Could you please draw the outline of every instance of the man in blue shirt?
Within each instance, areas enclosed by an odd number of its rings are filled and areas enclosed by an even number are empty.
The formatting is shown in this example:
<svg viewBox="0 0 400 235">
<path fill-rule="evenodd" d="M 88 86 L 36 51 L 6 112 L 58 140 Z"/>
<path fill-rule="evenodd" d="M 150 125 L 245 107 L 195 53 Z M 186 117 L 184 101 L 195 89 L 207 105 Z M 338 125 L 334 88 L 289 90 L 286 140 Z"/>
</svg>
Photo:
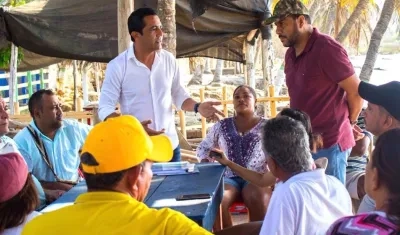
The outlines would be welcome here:
<svg viewBox="0 0 400 235">
<path fill-rule="evenodd" d="M 29 111 L 33 119 L 29 126 L 21 130 L 14 138 L 20 152 L 27 162 L 29 171 L 38 179 L 45 190 L 61 190 L 61 193 L 54 197 L 60 196 L 62 192 L 68 191 L 80 179 L 79 170 L 79 151 L 91 127 L 73 120 L 63 120 L 63 113 L 61 109 L 61 105 L 56 95 L 50 90 L 46 90 L 42 89 L 34 93 L 29 100 L 28 105 Z"/>
</svg>

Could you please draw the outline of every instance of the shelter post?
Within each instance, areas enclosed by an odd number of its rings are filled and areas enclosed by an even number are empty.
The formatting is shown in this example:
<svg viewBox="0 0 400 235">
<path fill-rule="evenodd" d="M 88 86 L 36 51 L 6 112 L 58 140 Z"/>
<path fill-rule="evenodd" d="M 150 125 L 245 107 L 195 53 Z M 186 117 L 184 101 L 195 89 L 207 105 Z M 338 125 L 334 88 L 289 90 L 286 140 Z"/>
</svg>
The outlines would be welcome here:
<svg viewBox="0 0 400 235">
<path fill-rule="evenodd" d="M 18 80 L 17 77 L 17 72 L 18 52 L 18 47 L 12 43 L 11 44 L 11 50 L 10 69 L 10 74 L 8 83 L 9 87 L 9 101 L 10 115 L 14 115 L 16 111 L 15 109 L 16 105 L 15 103 L 18 102 L 18 97 L 16 96 L 17 90 L 17 88 L 16 90 Z"/>
<path fill-rule="evenodd" d="M 127 25 L 128 19 L 134 8 L 134 5 L 133 0 L 118 0 L 118 52 L 121 53 L 126 50 L 129 46 L 131 41 L 129 32 L 128 31 L 128 27 Z"/>
</svg>

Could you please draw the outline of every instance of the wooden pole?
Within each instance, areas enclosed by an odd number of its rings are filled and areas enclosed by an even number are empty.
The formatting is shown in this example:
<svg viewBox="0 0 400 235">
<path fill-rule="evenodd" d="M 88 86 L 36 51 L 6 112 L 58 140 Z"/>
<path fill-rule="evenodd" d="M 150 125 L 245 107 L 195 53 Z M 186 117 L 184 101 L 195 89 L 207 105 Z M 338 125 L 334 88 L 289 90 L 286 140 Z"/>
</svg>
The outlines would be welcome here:
<svg viewBox="0 0 400 235">
<path fill-rule="evenodd" d="M 133 0 L 118 0 L 118 49 L 119 53 L 121 53 L 126 50 L 129 46 L 131 41 L 130 35 L 128 31 L 128 27 L 127 25 L 128 19 L 134 8 L 134 4 Z"/>
<path fill-rule="evenodd" d="M 206 125 L 206 119 L 207 118 L 201 117 L 201 123 L 202 129 L 201 127 L 202 133 L 202 138 L 205 138 L 206 136 L 206 130 L 207 132 Z M 204 88 L 201 88 L 200 91 L 200 101 L 203 102 L 205 98 L 205 96 L 204 92 L 205 92 Z"/>
<path fill-rule="evenodd" d="M 74 83 L 73 81 L 74 87 L 74 92 L 73 96 L 74 102 L 73 100 L 74 106 L 74 110 L 77 111 L 78 111 L 77 107 L 78 103 L 77 99 L 78 99 L 77 81 L 77 61 L 75 60 L 73 60 L 73 75 Z"/>
<path fill-rule="evenodd" d="M 247 45 L 246 40 L 244 40 L 243 47 L 243 51 L 245 60 L 243 64 L 242 65 L 243 71 L 242 69 L 244 76 L 244 80 L 246 85 L 249 85 L 249 80 L 247 72 L 247 66 L 248 54 L 246 53 L 247 51 Z"/>
<path fill-rule="evenodd" d="M 254 61 L 255 57 L 255 46 L 248 43 L 247 42 L 246 49 L 246 69 L 245 73 L 247 74 L 248 85 L 254 89 L 255 89 L 255 82 L 256 84 L 255 77 L 255 65 Z"/>
<path fill-rule="evenodd" d="M 19 115 L 20 113 L 20 111 L 19 102 L 14 102 L 14 113 L 15 115 Z"/>
<path fill-rule="evenodd" d="M 40 89 L 45 89 L 44 80 L 44 76 L 43 69 L 40 69 Z"/>
<path fill-rule="evenodd" d="M 84 65 L 86 66 L 82 68 L 82 82 L 83 98 L 83 106 L 85 106 L 89 103 L 88 86 L 87 71 L 87 64 Z"/>
<path fill-rule="evenodd" d="M 32 76 L 30 71 L 27 72 L 28 87 L 28 91 L 29 97 L 32 96 L 33 92 L 32 83 Z"/>
<path fill-rule="evenodd" d="M 9 86 L 9 102 L 10 114 L 13 115 L 15 114 L 15 110 L 14 106 L 15 101 L 19 102 L 17 101 L 19 100 L 15 99 L 15 94 L 16 90 L 15 88 L 18 81 L 17 76 L 17 71 L 18 51 L 18 47 L 11 43 L 11 49 L 10 68 L 10 74 L 8 82 Z"/>
<path fill-rule="evenodd" d="M 223 86 L 222 89 L 222 98 L 225 102 L 227 99 L 227 90 L 226 86 Z M 223 112 L 225 117 L 228 117 L 228 110 L 226 102 L 223 106 Z"/>
<path fill-rule="evenodd" d="M 272 73 L 272 69 L 274 66 L 273 59 L 274 57 L 274 53 L 272 44 L 272 40 L 263 39 L 262 42 L 262 66 L 263 72 L 264 90 L 264 94 L 266 97 L 271 96 L 269 93 L 269 86 L 273 85 L 274 83 Z M 264 103 L 264 116 L 267 117 L 270 112 L 271 107 L 269 102 Z M 271 95 L 274 96 L 274 94 Z"/>
<path fill-rule="evenodd" d="M 187 138 L 186 125 L 186 121 L 185 112 L 181 110 L 177 113 L 179 113 L 180 121 L 180 130 L 182 134 L 185 139 Z"/>
<path fill-rule="evenodd" d="M 95 68 L 95 78 L 96 88 L 97 96 L 98 100 L 100 96 L 100 80 L 99 76 L 100 77 L 99 73 L 100 69 L 100 64 L 98 63 L 96 63 L 94 64 Z"/>
<path fill-rule="evenodd" d="M 277 106 L 276 101 L 272 100 L 271 103 L 271 118 L 274 118 L 277 114 Z M 274 86 L 269 86 L 269 95 L 270 97 L 274 97 Z"/>
<path fill-rule="evenodd" d="M 170 52 L 175 56 L 176 56 L 176 30 L 175 7 L 175 0 L 158 0 L 157 9 L 157 13 L 163 26 L 163 43 L 162 48 Z"/>
</svg>

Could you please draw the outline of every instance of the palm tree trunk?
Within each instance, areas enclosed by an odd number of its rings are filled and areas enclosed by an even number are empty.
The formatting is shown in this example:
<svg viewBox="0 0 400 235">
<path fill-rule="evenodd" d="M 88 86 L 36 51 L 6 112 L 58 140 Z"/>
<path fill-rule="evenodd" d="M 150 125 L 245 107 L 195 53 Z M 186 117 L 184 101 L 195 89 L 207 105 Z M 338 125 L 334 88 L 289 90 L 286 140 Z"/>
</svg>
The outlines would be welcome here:
<svg viewBox="0 0 400 235">
<path fill-rule="evenodd" d="M 251 45 L 250 43 L 245 42 L 246 44 L 246 55 L 245 53 L 246 59 L 246 69 L 245 73 L 247 74 L 247 81 L 249 82 L 246 84 L 255 89 L 255 83 L 256 85 L 255 76 L 255 65 L 254 61 L 255 57 L 255 45 Z"/>
<path fill-rule="evenodd" d="M 18 84 L 17 66 L 18 62 L 18 48 L 15 44 L 11 43 L 11 50 L 10 69 L 10 73 L 8 81 L 9 87 L 9 102 L 10 114 L 14 115 L 15 114 L 19 114 L 15 108 L 14 103 L 18 102 L 18 89 L 16 89 L 16 88 Z"/>
<path fill-rule="evenodd" d="M 319 1 L 313 1 L 310 7 L 309 6 L 310 18 L 314 20 L 315 18 L 316 13 L 320 7 Z"/>
<path fill-rule="evenodd" d="M 131 39 L 128 31 L 126 27 L 128 19 L 129 16 L 134 8 L 133 5 L 134 5 L 134 1 L 128 0 L 118 0 L 117 5 L 118 11 L 117 16 L 118 14 L 118 49 L 119 53 L 121 53 L 127 49 L 129 47 Z"/>
<path fill-rule="evenodd" d="M 269 86 L 273 85 L 274 83 L 273 78 L 272 71 L 274 67 L 274 58 L 275 58 L 273 45 L 272 40 L 273 39 L 261 39 L 262 41 L 262 63 L 264 87 L 264 93 L 265 97 L 269 97 L 270 96 L 269 91 Z M 270 113 L 270 103 L 265 101 L 264 106 L 264 117 L 268 117 Z"/>
<path fill-rule="evenodd" d="M 337 0 L 336 3 L 336 8 L 335 25 L 334 32 L 335 37 L 337 37 L 339 32 L 340 18 L 340 12 L 341 8 L 340 4 L 340 0 Z"/>
<path fill-rule="evenodd" d="M 214 77 L 212 83 L 220 83 L 221 81 L 222 74 L 224 65 L 223 60 L 219 59 L 218 58 L 216 65 L 215 71 L 214 73 Z"/>
<path fill-rule="evenodd" d="M 328 10 L 325 17 L 323 13 L 319 13 L 319 12 L 315 15 L 320 14 L 322 14 L 325 19 L 321 29 L 321 31 L 327 34 L 331 35 L 333 30 L 334 32 L 334 24 L 332 24 L 336 19 L 336 4 L 335 2 L 331 2 L 329 5 Z"/>
<path fill-rule="evenodd" d="M 202 79 L 204 71 L 204 65 L 205 63 L 204 58 L 200 57 L 192 57 L 191 60 L 193 69 L 193 76 L 189 82 L 188 81 L 188 86 L 195 85 L 202 85 Z"/>
<path fill-rule="evenodd" d="M 163 30 L 164 34 L 163 39 L 163 48 L 168 51 L 172 53 L 175 57 L 176 55 L 176 30 L 175 9 L 175 0 L 158 0 L 158 15 L 160 19 L 163 26 Z"/>
<path fill-rule="evenodd" d="M 205 61 L 204 74 L 212 74 L 211 67 L 211 58 L 205 58 Z"/>
<path fill-rule="evenodd" d="M 359 0 L 358 3 L 355 8 L 348 20 L 347 20 L 345 24 L 340 31 L 337 36 L 336 39 L 339 43 L 343 43 L 346 38 L 350 32 L 351 29 L 356 22 L 356 21 L 367 7 L 369 2 L 369 0 Z"/>
<path fill-rule="evenodd" d="M 386 31 L 389 24 L 394 11 L 395 5 L 395 0 L 385 0 L 381 13 L 380 17 L 371 36 L 371 38 L 365 61 L 360 74 L 360 79 L 364 81 L 369 81 L 372 74 L 375 62 L 377 58 L 380 44 L 383 36 Z"/>
<path fill-rule="evenodd" d="M 77 61 L 75 60 L 73 60 L 73 77 L 74 81 L 73 79 L 74 89 L 73 98 L 74 110 L 77 111 L 78 107 L 77 108 L 78 100 L 77 102 L 78 97 L 77 80 L 77 76 L 78 78 L 77 72 L 78 74 L 78 70 L 77 66 L 78 68 Z"/>
</svg>

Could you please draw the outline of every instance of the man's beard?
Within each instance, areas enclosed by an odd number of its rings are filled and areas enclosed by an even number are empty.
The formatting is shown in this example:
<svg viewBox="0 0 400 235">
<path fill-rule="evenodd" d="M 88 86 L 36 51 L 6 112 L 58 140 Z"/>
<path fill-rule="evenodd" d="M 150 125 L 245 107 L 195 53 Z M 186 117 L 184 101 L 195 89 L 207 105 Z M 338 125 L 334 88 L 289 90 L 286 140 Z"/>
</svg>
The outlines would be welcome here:
<svg viewBox="0 0 400 235">
<path fill-rule="evenodd" d="M 53 127 L 51 128 L 58 129 L 62 126 L 62 121 L 59 121 L 57 120 L 53 122 L 51 126 Z"/>
<path fill-rule="evenodd" d="M 294 47 L 297 42 L 297 40 L 299 36 L 299 31 L 297 27 L 295 27 L 295 29 L 293 33 L 290 37 L 285 37 L 287 42 L 284 46 L 287 47 Z"/>
</svg>

